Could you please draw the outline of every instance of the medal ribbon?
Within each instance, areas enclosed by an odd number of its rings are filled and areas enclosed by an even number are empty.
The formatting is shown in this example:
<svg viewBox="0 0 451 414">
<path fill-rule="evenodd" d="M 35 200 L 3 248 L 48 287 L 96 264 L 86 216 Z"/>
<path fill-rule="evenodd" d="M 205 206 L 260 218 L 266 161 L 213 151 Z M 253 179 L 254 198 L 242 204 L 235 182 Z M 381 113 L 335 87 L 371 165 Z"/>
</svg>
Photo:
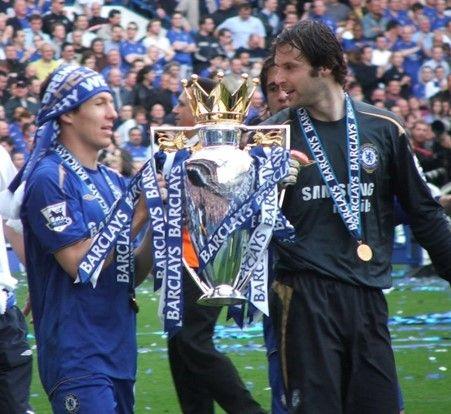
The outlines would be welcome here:
<svg viewBox="0 0 451 414">
<path fill-rule="evenodd" d="M 306 110 L 303 108 L 298 109 L 298 119 L 301 130 L 306 141 L 319 169 L 324 182 L 327 187 L 336 208 L 344 224 L 349 232 L 358 242 L 362 241 L 361 213 L 360 208 L 361 199 L 360 176 L 359 149 L 360 146 L 358 128 L 354 111 L 349 95 L 345 94 L 345 101 L 348 161 L 349 187 L 349 203 L 348 203 L 345 190 L 341 188 L 324 149 L 320 138 L 316 131 Z"/>
</svg>

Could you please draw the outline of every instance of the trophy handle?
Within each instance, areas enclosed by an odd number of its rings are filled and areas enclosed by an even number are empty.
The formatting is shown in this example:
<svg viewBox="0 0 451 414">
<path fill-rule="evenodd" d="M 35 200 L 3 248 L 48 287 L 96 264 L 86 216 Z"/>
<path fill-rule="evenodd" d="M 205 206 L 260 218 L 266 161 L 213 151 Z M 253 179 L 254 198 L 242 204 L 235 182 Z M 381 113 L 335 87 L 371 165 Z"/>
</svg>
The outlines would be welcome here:
<svg viewBox="0 0 451 414">
<path fill-rule="evenodd" d="M 182 258 L 183 264 L 185 268 L 188 272 L 190 276 L 201 290 L 203 294 L 206 294 L 211 291 L 211 288 L 203 282 L 197 274 L 192 267 L 189 266 L 189 265 L 184 258 Z"/>
</svg>

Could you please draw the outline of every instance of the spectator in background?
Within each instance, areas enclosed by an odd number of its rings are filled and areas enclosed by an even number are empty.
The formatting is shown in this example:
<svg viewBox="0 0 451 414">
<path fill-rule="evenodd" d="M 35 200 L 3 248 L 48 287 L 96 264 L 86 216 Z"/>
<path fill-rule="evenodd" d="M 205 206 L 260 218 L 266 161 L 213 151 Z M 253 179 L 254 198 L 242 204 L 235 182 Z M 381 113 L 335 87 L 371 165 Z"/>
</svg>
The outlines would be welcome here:
<svg viewBox="0 0 451 414">
<path fill-rule="evenodd" d="M 230 30 L 226 29 L 221 29 L 217 31 L 218 42 L 219 44 L 219 53 L 224 55 L 225 56 L 230 59 L 231 58 L 235 55 L 235 50 L 236 50 L 233 43 L 232 33 Z"/>
<path fill-rule="evenodd" d="M 200 19 L 199 30 L 195 35 L 194 38 L 197 48 L 193 57 L 193 69 L 194 73 L 198 74 L 209 66 L 212 56 L 216 55 L 219 45 L 217 38 L 213 36 L 214 30 L 215 30 L 214 21 L 211 17 L 205 16 Z"/>
<path fill-rule="evenodd" d="M 61 57 L 58 62 L 60 64 L 64 64 L 79 65 L 79 62 L 75 54 L 75 49 L 73 44 L 69 42 L 64 42 L 61 47 Z"/>
<path fill-rule="evenodd" d="M 436 67 L 440 66 L 444 69 L 445 75 L 446 77 L 450 72 L 449 65 L 444 55 L 444 51 L 442 46 L 434 46 L 431 50 L 431 59 L 427 60 L 424 62 L 424 66 L 429 66 L 434 71 Z"/>
<path fill-rule="evenodd" d="M 74 48 L 75 58 L 76 58 L 79 63 L 80 61 L 82 56 L 85 52 L 89 50 L 87 47 L 83 46 L 82 40 L 83 38 L 83 32 L 79 30 L 74 30 L 74 31 L 70 33 L 67 37 L 68 41 L 71 42 Z"/>
<path fill-rule="evenodd" d="M 17 51 L 16 46 L 12 44 L 7 44 L 4 49 L 5 51 L 4 69 L 9 73 L 23 74 L 26 65 L 20 61 Z"/>
<path fill-rule="evenodd" d="M 81 58 L 80 62 L 81 66 L 84 66 L 89 68 L 93 70 L 96 70 L 96 58 L 94 53 L 90 50 L 84 52 Z"/>
<path fill-rule="evenodd" d="M 420 46 L 412 40 L 412 38 L 414 31 L 414 26 L 403 26 L 401 29 L 401 39 L 399 39 L 393 47 L 393 51 L 399 51 L 401 55 L 404 59 L 404 69 L 406 73 L 411 79 L 411 86 L 415 85 L 418 80 L 418 74 L 423 58 L 423 53 Z"/>
<path fill-rule="evenodd" d="M 434 78 L 434 72 L 430 66 L 423 65 L 420 72 L 420 79 L 418 83 L 413 87 L 413 93 L 416 98 L 423 100 L 428 99 L 440 91 L 440 87 L 438 83 Z"/>
<path fill-rule="evenodd" d="M 117 24 L 112 27 L 111 36 L 110 38 L 105 41 L 105 53 L 108 53 L 111 49 L 116 49 L 120 51 L 123 41 L 124 34 L 123 33 L 123 29 L 121 25 Z"/>
<path fill-rule="evenodd" d="M 30 64 L 36 72 L 36 75 L 39 80 L 44 81 L 50 73 L 51 73 L 60 65 L 54 58 L 55 53 L 53 45 L 49 43 L 44 42 L 42 45 L 40 50 L 41 58 Z"/>
<path fill-rule="evenodd" d="M 429 125 L 423 120 L 419 120 L 414 123 L 410 136 L 412 148 L 419 162 L 425 173 L 441 167 L 432 149 L 433 139 L 433 135 Z"/>
<path fill-rule="evenodd" d="M 114 106 L 118 113 L 123 104 L 123 98 L 122 100 L 123 95 L 122 91 L 123 91 L 122 83 L 123 75 L 119 68 L 111 68 L 108 75 L 106 79 L 109 86 L 111 90 L 113 98 Z"/>
<path fill-rule="evenodd" d="M 103 40 L 99 38 L 95 38 L 92 42 L 90 48 L 90 49 L 93 53 L 95 58 L 95 70 L 100 73 L 107 64 L 107 57 L 104 51 L 104 42 Z"/>
<path fill-rule="evenodd" d="M 8 86 L 8 76 L 6 72 L 4 70 L 0 70 L 0 103 L 3 107 L 4 106 L 6 102 L 7 102 L 11 95 Z"/>
<path fill-rule="evenodd" d="M 55 50 L 55 57 L 59 59 L 61 56 L 61 49 L 66 40 L 66 30 L 63 24 L 59 23 L 55 23 L 52 30 L 51 41 L 51 42 L 54 46 Z"/>
<path fill-rule="evenodd" d="M 248 43 L 249 37 L 252 34 L 256 34 L 260 36 L 264 39 L 266 38 L 266 32 L 261 20 L 256 17 L 252 16 L 252 8 L 250 3 L 244 2 L 238 5 L 238 16 L 228 18 L 216 28 L 218 30 L 225 28 L 229 30 L 232 34 L 232 39 L 235 49 L 242 47 L 246 47 Z"/>
<path fill-rule="evenodd" d="M 269 47 L 273 38 L 280 32 L 282 26 L 282 22 L 278 13 L 278 0 L 263 0 L 263 7 L 256 15 L 262 22 L 264 26 L 266 34 L 266 39 L 265 46 Z"/>
<path fill-rule="evenodd" d="M 373 49 L 369 46 L 365 46 L 361 49 L 358 60 L 358 63 L 351 65 L 353 71 L 356 79 L 360 84 L 366 101 L 370 102 L 371 93 L 378 85 L 381 80 L 384 71 L 382 67 L 379 67 L 371 63 L 372 61 Z"/>
<path fill-rule="evenodd" d="M 107 24 L 108 23 L 108 19 L 101 16 L 101 11 L 102 7 L 100 3 L 98 2 L 94 2 L 91 4 L 90 11 L 89 24 L 89 28 L 95 32 L 100 29 L 103 24 Z"/>
<path fill-rule="evenodd" d="M 142 42 L 137 39 L 137 35 L 138 27 L 136 23 L 132 21 L 127 24 L 126 30 L 126 34 L 125 38 L 122 42 L 120 48 L 120 53 L 123 60 L 130 66 L 136 58 L 143 57 L 146 53 L 146 49 L 142 43 Z"/>
<path fill-rule="evenodd" d="M 10 85 L 11 94 L 11 98 L 6 102 L 5 107 L 5 111 L 8 122 L 13 122 L 13 118 L 14 112 L 18 107 L 22 107 L 28 110 L 32 114 L 36 114 L 39 108 L 39 103 L 34 99 L 28 97 L 28 82 L 26 78 L 21 76 L 16 78 L 11 78 Z"/>
<path fill-rule="evenodd" d="M 25 47 L 29 49 L 34 48 L 34 36 L 39 35 L 44 41 L 49 42 L 50 40 L 50 36 L 42 31 L 43 23 L 42 16 L 38 14 L 34 14 L 29 17 L 30 26 L 24 29 L 25 37 Z"/>
<path fill-rule="evenodd" d="M 342 38 L 342 46 L 345 53 L 355 52 L 367 45 L 369 43 L 364 36 L 363 29 L 362 25 L 358 22 L 355 22 L 352 27 L 350 35 Z"/>
<path fill-rule="evenodd" d="M 137 125 L 137 124 L 133 117 L 133 113 L 136 107 L 132 105 L 123 105 L 120 109 L 119 116 L 115 122 L 115 131 L 118 135 L 121 143 L 125 144 L 128 140 L 128 136 L 129 130 L 133 127 Z"/>
<path fill-rule="evenodd" d="M 25 29 L 30 27 L 29 19 L 28 21 L 27 16 L 27 9 L 25 0 L 14 0 L 13 11 L 14 15 L 7 20 L 6 24 L 12 26 L 14 30 L 14 32 Z"/>
<path fill-rule="evenodd" d="M 128 72 L 128 68 L 126 64 L 122 61 L 120 52 L 116 49 L 111 49 L 107 54 L 107 64 L 100 72 L 105 79 L 108 80 L 109 74 L 112 69 L 116 69 L 120 71 L 123 78 L 126 74 Z"/>
<path fill-rule="evenodd" d="M 256 34 L 252 34 L 249 38 L 248 45 L 246 48 L 241 48 L 237 49 L 236 53 L 237 57 L 243 51 L 249 53 L 249 60 L 251 64 L 252 64 L 258 61 L 262 62 L 268 55 L 269 51 L 268 49 L 264 47 L 264 39 L 260 37 L 260 36 Z"/>
<path fill-rule="evenodd" d="M 412 37 L 412 41 L 416 43 L 421 49 L 423 56 L 430 56 L 430 52 L 433 45 L 433 32 L 431 32 L 431 28 L 430 19 L 426 16 L 419 16 L 418 21 L 419 25 L 418 30 L 414 30 Z"/>
<path fill-rule="evenodd" d="M 12 163 L 13 163 L 15 167 L 18 171 L 24 166 L 26 159 L 25 153 L 21 151 L 17 150 L 13 150 L 11 154 L 10 153 Z"/>
<path fill-rule="evenodd" d="M 374 48 L 372 54 L 372 58 L 371 63 L 383 69 L 387 69 L 392 52 L 388 49 L 388 45 L 386 37 L 382 34 L 376 36 Z"/>
<path fill-rule="evenodd" d="M 433 20 L 432 21 L 432 30 L 440 29 L 445 28 L 449 25 L 451 19 L 450 15 L 446 13 L 447 7 L 446 0 L 436 0 L 436 4 L 435 8 L 436 14 Z"/>
<path fill-rule="evenodd" d="M 379 34 L 383 34 L 385 29 L 388 22 L 388 19 L 383 16 L 383 10 L 381 0 L 368 0 L 367 3 L 368 12 L 363 16 L 362 21 L 363 32 L 365 37 L 370 40 L 374 39 Z"/>
<path fill-rule="evenodd" d="M 406 72 L 404 68 L 404 58 L 400 52 L 393 52 L 390 59 L 391 67 L 384 73 L 383 77 L 383 81 L 386 86 L 390 80 L 395 80 L 399 81 L 402 89 L 401 93 L 404 97 L 408 97 L 410 93 L 411 89 L 411 78 Z"/>
<path fill-rule="evenodd" d="M 315 20 L 320 21 L 325 24 L 335 33 L 337 29 L 337 25 L 335 21 L 327 15 L 327 8 L 325 2 L 322 0 L 314 0 L 311 4 L 311 8 L 306 6 L 310 3 L 306 3 L 305 7 L 305 11 L 301 19 L 304 20 L 308 18 Z"/>
<path fill-rule="evenodd" d="M 400 26 L 409 25 L 413 23 L 408 14 L 406 7 L 406 3 L 401 0 L 388 0 L 388 6 L 384 10 L 384 17 L 389 21 L 396 21 Z"/>
<path fill-rule="evenodd" d="M 168 52 L 172 49 L 171 44 L 166 34 L 166 30 L 162 28 L 161 20 L 154 18 L 148 22 L 146 30 L 147 30 L 146 35 L 142 40 L 142 43 L 147 50 L 150 46 L 158 47 L 159 57 L 165 57 Z"/>
<path fill-rule="evenodd" d="M 149 122 L 151 126 L 160 126 L 165 123 L 167 123 L 168 118 L 164 108 L 160 103 L 155 103 L 151 108 L 149 114 Z"/>
<path fill-rule="evenodd" d="M 43 19 L 43 30 L 45 34 L 52 35 L 53 27 L 56 23 L 60 23 L 64 25 L 66 33 L 70 32 L 72 29 L 72 23 L 69 19 L 65 14 L 65 0 L 51 0 L 51 8 L 49 12 L 44 14 Z"/>
<path fill-rule="evenodd" d="M 192 73 L 193 65 L 192 55 L 196 50 L 197 48 L 193 38 L 189 32 L 183 28 L 183 17 L 181 13 L 175 12 L 172 17 L 171 22 L 171 29 L 168 31 L 167 36 L 175 52 L 174 61 L 178 62 L 181 66 L 182 73 L 182 77 L 187 77 Z"/>
<path fill-rule="evenodd" d="M 129 152 L 132 157 L 133 161 L 141 162 L 145 162 L 149 156 L 148 151 L 148 147 L 143 144 L 143 138 L 141 129 L 138 127 L 132 127 L 128 133 L 128 142 L 122 147 Z"/>
<path fill-rule="evenodd" d="M 237 10 L 234 5 L 232 0 L 219 0 L 219 5 L 217 10 L 211 14 L 211 17 L 214 21 L 216 27 L 223 23 L 224 21 L 237 15 Z"/>
<path fill-rule="evenodd" d="M 97 37 L 102 38 L 105 42 L 112 39 L 114 27 L 118 25 L 120 26 L 122 17 L 120 10 L 114 8 L 109 10 L 108 15 L 108 22 L 102 25 L 97 31 Z"/>
<path fill-rule="evenodd" d="M 232 58 L 230 65 L 230 72 L 227 73 L 224 78 L 224 81 L 227 86 L 229 90 L 234 91 L 238 89 L 242 82 L 242 78 L 241 76 L 243 72 L 243 68 L 242 61 L 238 58 Z"/>
<path fill-rule="evenodd" d="M 82 39 L 81 43 L 84 48 L 89 48 L 93 40 L 97 37 L 95 33 L 89 29 L 89 23 L 88 18 L 86 14 L 79 14 L 74 17 L 74 28 L 73 32 L 68 34 L 67 41 L 73 41 L 72 37 L 76 30 L 82 32 Z"/>
</svg>

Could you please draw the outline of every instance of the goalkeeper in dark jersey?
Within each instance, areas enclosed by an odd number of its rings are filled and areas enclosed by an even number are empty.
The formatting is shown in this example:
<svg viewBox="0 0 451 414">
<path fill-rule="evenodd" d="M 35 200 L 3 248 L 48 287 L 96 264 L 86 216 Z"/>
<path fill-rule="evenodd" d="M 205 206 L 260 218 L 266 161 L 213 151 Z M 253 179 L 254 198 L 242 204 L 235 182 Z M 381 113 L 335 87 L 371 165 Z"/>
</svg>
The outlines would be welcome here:
<svg viewBox="0 0 451 414">
<path fill-rule="evenodd" d="M 295 184 L 288 188 L 283 208 L 286 216 L 296 228 L 296 243 L 278 245 L 277 281 L 274 288 L 284 303 L 279 320 L 279 345 L 290 413 L 333 414 L 342 413 L 389 414 L 398 412 L 397 383 L 394 358 L 387 325 L 388 313 L 382 289 L 391 286 L 391 259 L 392 255 L 395 195 L 408 216 L 415 237 L 428 252 L 439 276 L 451 280 L 451 234 L 448 221 L 441 206 L 432 198 L 430 191 L 417 170 L 402 122 L 392 113 L 351 99 L 343 90 L 347 70 L 341 48 L 332 32 L 322 23 L 310 21 L 303 21 L 279 34 L 275 44 L 276 83 L 287 93 L 290 107 L 268 120 L 268 124 L 291 123 L 291 148 L 303 152 L 316 161 L 316 166 L 303 170 Z"/>
</svg>

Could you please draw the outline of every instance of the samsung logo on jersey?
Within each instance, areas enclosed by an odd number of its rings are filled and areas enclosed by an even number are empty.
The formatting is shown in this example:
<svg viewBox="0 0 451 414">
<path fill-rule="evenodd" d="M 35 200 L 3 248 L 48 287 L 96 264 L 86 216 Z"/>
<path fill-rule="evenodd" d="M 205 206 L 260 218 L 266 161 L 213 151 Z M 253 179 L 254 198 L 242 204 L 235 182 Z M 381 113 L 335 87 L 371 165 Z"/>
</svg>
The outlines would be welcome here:
<svg viewBox="0 0 451 414">
<path fill-rule="evenodd" d="M 330 194 L 326 185 L 318 185 L 314 186 L 306 186 L 301 189 L 302 199 L 304 201 L 308 201 L 320 199 L 330 198 Z M 375 186 L 374 183 L 360 183 L 361 197 L 369 197 L 373 195 Z M 350 189 L 350 185 L 342 184 L 338 185 L 345 191 L 347 186 L 347 192 L 349 195 Z"/>
</svg>

